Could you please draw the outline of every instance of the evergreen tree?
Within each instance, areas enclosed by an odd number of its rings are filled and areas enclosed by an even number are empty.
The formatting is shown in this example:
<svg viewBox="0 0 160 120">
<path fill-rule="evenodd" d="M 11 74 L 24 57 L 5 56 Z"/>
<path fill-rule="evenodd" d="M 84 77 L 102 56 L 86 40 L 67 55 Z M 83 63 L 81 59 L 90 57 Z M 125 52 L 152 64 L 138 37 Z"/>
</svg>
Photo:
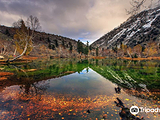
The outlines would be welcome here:
<svg viewBox="0 0 160 120">
<path fill-rule="evenodd" d="M 55 50 L 55 45 L 53 45 L 49 43 L 48 48 L 54 50 Z"/>
<path fill-rule="evenodd" d="M 69 42 L 70 49 L 69 49 L 72 54 L 73 47 L 71 42 Z"/>
<path fill-rule="evenodd" d="M 50 44 L 51 41 L 48 36 L 48 39 L 47 39 Z"/>
<path fill-rule="evenodd" d="M 5 34 L 9 36 L 10 36 L 10 34 L 8 30 L 9 29 L 6 29 Z"/>
<path fill-rule="evenodd" d="M 77 45 L 77 50 L 80 54 L 80 40 L 78 40 Z"/>
<path fill-rule="evenodd" d="M 90 52 L 92 49 L 91 44 L 89 47 Z"/>
<path fill-rule="evenodd" d="M 98 56 L 98 46 L 96 49 L 96 56 Z"/>
<path fill-rule="evenodd" d="M 50 43 L 49 42 L 48 48 L 51 49 L 52 49 L 52 47 Z"/>
<path fill-rule="evenodd" d="M 83 47 L 83 43 L 79 40 L 78 39 L 77 46 L 77 51 L 80 53 L 84 53 Z"/>
<path fill-rule="evenodd" d="M 88 55 L 89 49 L 89 42 L 87 40 L 87 44 L 84 50 L 84 54 Z"/>
<path fill-rule="evenodd" d="M 55 46 L 53 44 L 52 46 L 52 50 L 55 50 Z"/>
<path fill-rule="evenodd" d="M 65 43 L 63 39 L 62 44 L 62 45 L 65 49 Z"/>
<path fill-rule="evenodd" d="M 58 41 L 57 40 L 53 40 L 55 41 L 55 46 L 58 47 L 59 45 L 58 46 Z"/>
</svg>

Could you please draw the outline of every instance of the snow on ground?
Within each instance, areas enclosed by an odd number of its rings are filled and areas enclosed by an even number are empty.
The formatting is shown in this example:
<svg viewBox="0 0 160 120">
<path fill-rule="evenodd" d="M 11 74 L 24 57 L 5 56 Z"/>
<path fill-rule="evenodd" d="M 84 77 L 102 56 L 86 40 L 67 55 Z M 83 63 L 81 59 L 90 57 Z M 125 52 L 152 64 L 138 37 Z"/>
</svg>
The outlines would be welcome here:
<svg viewBox="0 0 160 120">
<path fill-rule="evenodd" d="M 129 39 L 138 32 L 141 30 L 139 29 L 136 31 L 132 31 L 132 32 L 129 36 L 128 34 L 126 38 Z"/>
<path fill-rule="evenodd" d="M 157 12 L 160 11 L 160 9 L 158 9 Z"/>
<path fill-rule="evenodd" d="M 130 28 L 128 28 L 127 32 L 128 32 L 137 26 L 140 21 L 140 18 L 136 18 L 138 19 L 132 24 Z"/>
<path fill-rule="evenodd" d="M 105 40 L 103 40 L 103 42 L 97 47 L 99 47 L 105 43 Z"/>
<path fill-rule="evenodd" d="M 150 22 L 144 25 L 143 24 L 143 28 L 146 28 L 144 29 L 151 27 L 151 24 L 155 21 L 158 16 L 160 16 L 160 13 L 155 16 L 157 17 L 155 17 L 151 20 L 150 21 Z M 148 19 L 148 21 L 149 21 L 149 20 Z"/>
<path fill-rule="evenodd" d="M 127 30 L 125 29 L 122 30 L 118 33 L 110 40 L 109 39 L 108 43 L 112 43 L 118 39 L 119 37 L 120 39 L 120 36 Z"/>
</svg>

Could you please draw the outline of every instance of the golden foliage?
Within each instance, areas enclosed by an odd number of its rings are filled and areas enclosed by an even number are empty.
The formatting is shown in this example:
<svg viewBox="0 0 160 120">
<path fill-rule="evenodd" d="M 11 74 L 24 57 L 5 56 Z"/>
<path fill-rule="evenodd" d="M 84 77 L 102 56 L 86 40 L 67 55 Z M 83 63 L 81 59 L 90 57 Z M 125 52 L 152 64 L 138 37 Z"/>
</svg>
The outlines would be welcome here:
<svg viewBox="0 0 160 120">
<path fill-rule="evenodd" d="M 32 36 L 29 35 L 30 30 L 26 27 L 24 22 L 22 20 L 21 22 L 21 27 L 17 30 L 15 35 L 14 36 L 15 43 L 17 50 L 19 53 L 19 54 L 23 54 L 21 53 L 23 52 L 25 47 L 26 47 L 26 43 L 27 45 L 27 49 L 25 53 L 25 55 L 28 55 L 32 50 L 33 49 Z"/>
<path fill-rule="evenodd" d="M 132 52 L 133 52 L 131 47 L 129 47 L 128 49 L 127 47 L 127 52 L 131 58 Z"/>
<path fill-rule="evenodd" d="M 153 43 L 148 43 L 148 44 L 143 53 L 144 55 L 148 56 L 152 56 L 159 53 L 158 52 L 158 51 L 156 47 L 157 47 L 156 43 L 155 43 L 151 42 Z"/>
<path fill-rule="evenodd" d="M 121 46 L 122 50 L 126 50 L 127 49 L 127 45 L 122 44 Z"/>
<path fill-rule="evenodd" d="M 137 45 L 133 48 L 136 53 L 141 53 L 142 51 L 142 46 L 139 44 Z"/>
<path fill-rule="evenodd" d="M 153 55 L 158 53 L 157 49 L 155 48 L 149 47 L 151 48 L 147 48 L 144 50 L 144 54 L 149 56 L 153 56 Z"/>
</svg>

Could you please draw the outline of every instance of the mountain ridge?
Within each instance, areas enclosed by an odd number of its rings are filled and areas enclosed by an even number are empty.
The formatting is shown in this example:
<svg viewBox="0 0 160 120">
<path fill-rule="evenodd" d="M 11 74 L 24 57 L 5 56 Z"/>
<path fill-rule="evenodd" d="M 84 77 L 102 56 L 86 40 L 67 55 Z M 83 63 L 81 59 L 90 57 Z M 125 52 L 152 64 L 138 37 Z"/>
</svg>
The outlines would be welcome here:
<svg viewBox="0 0 160 120">
<path fill-rule="evenodd" d="M 160 7 L 158 7 L 156 8 L 143 11 L 140 13 L 130 17 L 118 27 L 115 28 L 106 34 L 101 37 L 90 45 L 93 47 L 97 47 L 106 49 L 110 49 L 113 47 L 120 46 L 123 42 L 123 44 L 128 46 L 129 47 L 133 47 L 137 45 L 137 44 L 141 44 L 143 47 L 149 40 L 158 41 L 160 36 Z"/>
</svg>

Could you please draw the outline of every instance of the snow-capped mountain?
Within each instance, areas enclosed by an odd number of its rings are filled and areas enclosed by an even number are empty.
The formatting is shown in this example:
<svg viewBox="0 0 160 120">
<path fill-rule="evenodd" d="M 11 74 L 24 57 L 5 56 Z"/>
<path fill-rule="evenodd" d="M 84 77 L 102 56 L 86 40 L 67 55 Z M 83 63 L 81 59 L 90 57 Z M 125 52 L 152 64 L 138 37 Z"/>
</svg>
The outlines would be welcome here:
<svg viewBox="0 0 160 120">
<path fill-rule="evenodd" d="M 152 9 L 149 10 L 146 10 L 138 14 L 131 17 L 126 21 L 123 23 L 118 27 L 114 29 L 100 38 L 91 45 L 93 47 L 107 48 L 111 48 L 117 46 L 117 47 L 123 43 L 124 44 L 130 47 L 132 47 L 138 44 L 145 45 L 148 41 L 152 40 L 154 41 L 158 41 L 160 36 L 160 7 Z"/>
</svg>

